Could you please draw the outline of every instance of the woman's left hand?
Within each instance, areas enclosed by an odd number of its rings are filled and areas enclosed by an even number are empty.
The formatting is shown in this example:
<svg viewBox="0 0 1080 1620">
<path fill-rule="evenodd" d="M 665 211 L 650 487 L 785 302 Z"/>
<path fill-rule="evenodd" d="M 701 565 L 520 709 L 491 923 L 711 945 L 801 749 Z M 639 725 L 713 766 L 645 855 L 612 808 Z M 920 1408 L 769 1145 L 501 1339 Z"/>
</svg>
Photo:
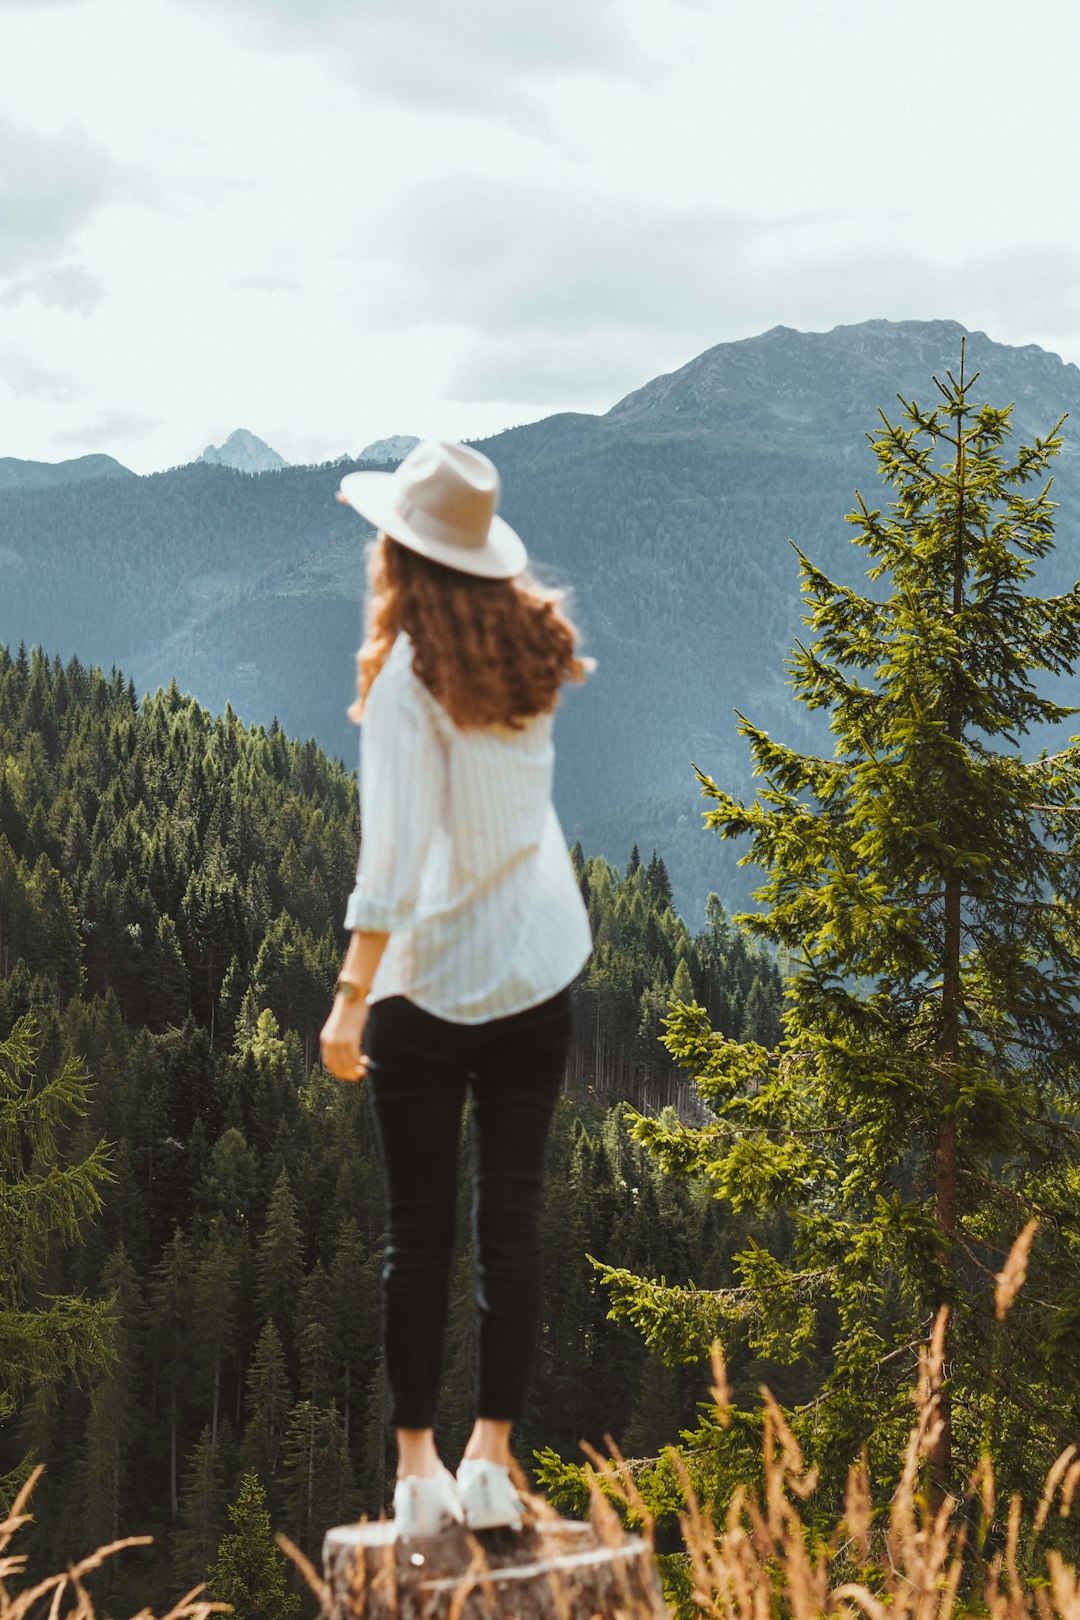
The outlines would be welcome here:
<svg viewBox="0 0 1080 1620">
<path fill-rule="evenodd" d="M 361 1049 L 361 1042 L 368 1011 L 366 997 L 347 1002 L 343 996 L 336 996 L 330 1013 L 320 1033 L 322 1063 L 337 1079 L 356 1083 L 366 1075 L 367 1060 Z"/>
</svg>

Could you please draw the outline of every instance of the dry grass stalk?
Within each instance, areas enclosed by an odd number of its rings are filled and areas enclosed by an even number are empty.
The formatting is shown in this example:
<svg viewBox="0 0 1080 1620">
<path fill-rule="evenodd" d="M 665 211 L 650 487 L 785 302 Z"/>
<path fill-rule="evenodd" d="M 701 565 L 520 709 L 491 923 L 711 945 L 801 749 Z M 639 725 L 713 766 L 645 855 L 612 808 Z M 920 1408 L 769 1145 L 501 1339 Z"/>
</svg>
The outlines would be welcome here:
<svg viewBox="0 0 1080 1620">
<path fill-rule="evenodd" d="M 1065 1620 L 1080 1620 L 1080 1584 L 1075 1571 L 1065 1564 L 1064 1560 L 1056 1550 L 1052 1549 L 1047 1553 L 1047 1564 L 1050 1576 L 1053 1601 L 1058 1613 Z"/>
<path fill-rule="evenodd" d="M 1004 1319 L 1026 1277 L 1027 1263 L 1032 1240 L 1039 1221 L 1035 1217 L 1027 1222 L 1012 1246 L 1001 1271 L 995 1275 L 995 1314 L 999 1321 Z"/>
<path fill-rule="evenodd" d="M 722 1428 L 727 1429 L 730 1425 L 730 1418 L 732 1394 L 727 1375 L 726 1363 L 721 1342 L 715 1339 L 711 1348 L 711 1360 L 712 1378 L 711 1393 L 719 1422 Z"/>
<path fill-rule="evenodd" d="M 490 1611 L 494 1609 L 495 1593 L 484 1548 L 475 1535 L 467 1534 L 466 1540 L 470 1550 L 470 1561 L 461 1584 L 452 1597 L 448 1613 L 448 1620 L 460 1620 L 465 1604 L 475 1587 L 479 1586 L 483 1589 Z"/>
<path fill-rule="evenodd" d="M 23 1574 L 26 1563 L 25 1555 L 6 1553 L 13 1535 L 33 1518 L 25 1507 L 43 1471 L 39 1465 L 30 1475 L 20 1490 L 5 1520 L 0 1523 L 0 1620 L 25 1620 L 30 1614 L 41 1613 L 48 1598 L 47 1620 L 96 1620 L 93 1603 L 84 1580 L 119 1552 L 127 1548 L 152 1544 L 153 1537 L 146 1536 L 126 1537 L 100 1547 L 62 1573 L 51 1576 L 21 1591 L 11 1592 L 8 1585 L 10 1578 Z M 204 1597 L 205 1583 L 199 1583 L 176 1604 L 160 1620 L 207 1620 L 211 1614 L 228 1610 L 230 1606 Z M 132 1620 L 156 1620 L 150 1610 L 144 1607 Z"/>
<path fill-rule="evenodd" d="M 845 1524 L 863 1565 L 869 1563 L 871 1555 L 870 1533 L 873 1515 L 873 1504 L 870 1483 L 867 1452 L 864 1446 L 858 1462 L 849 1465 L 845 1494 Z"/>
<path fill-rule="evenodd" d="M 988 1525 L 993 1521 L 995 1502 L 995 1485 L 992 1464 L 989 1458 L 984 1456 L 980 1460 L 971 1476 L 970 1487 L 973 1495 L 977 1488 L 980 1498 L 984 1525 Z"/>
<path fill-rule="evenodd" d="M 599 1512 L 606 1522 L 605 1511 L 608 1505 L 603 1489 L 604 1484 L 608 1487 L 607 1495 L 612 1496 L 634 1515 L 644 1537 L 651 1543 L 654 1535 L 655 1519 L 642 1496 L 626 1458 L 610 1434 L 605 1433 L 604 1439 L 609 1451 L 608 1458 L 603 1457 L 585 1440 L 579 1443 L 593 1466 L 585 1471 L 595 1512 Z"/>
<path fill-rule="evenodd" d="M 1073 1443 L 1063 1450 L 1048 1471 L 1041 1499 L 1038 1505 L 1033 1527 L 1035 1534 L 1039 1532 L 1045 1523 L 1051 1507 L 1054 1494 L 1069 1468 L 1069 1463 L 1078 1450 L 1077 1444 Z"/>
<path fill-rule="evenodd" d="M 292 1561 L 303 1579 L 315 1596 L 322 1613 L 328 1607 L 329 1589 L 327 1584 L 304 1553 L 291 1540 L 285 1533 L 280 1531 L 275 1533 L 275 1540 L 282 1553 Z"/>
<path fill-rule="evenodd" d="M 1067 1517 L 1071 1510 L 1074 1493 L 1080 1480 L 1080 1457 L 1068 1468 L 1062 1489 L 1059 1511 L 1061 1517 Z"/>
</svg>

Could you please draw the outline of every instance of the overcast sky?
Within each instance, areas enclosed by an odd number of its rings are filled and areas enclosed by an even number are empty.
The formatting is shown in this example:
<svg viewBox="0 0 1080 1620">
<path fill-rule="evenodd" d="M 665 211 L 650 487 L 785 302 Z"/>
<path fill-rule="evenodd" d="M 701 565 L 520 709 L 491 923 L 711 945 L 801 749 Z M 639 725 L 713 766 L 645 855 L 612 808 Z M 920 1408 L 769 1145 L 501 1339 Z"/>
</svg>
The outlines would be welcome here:
<svg viewBox="0 0 1080 1620">
<path fill-rule="evenodd" d="M 713 345 L 782 325 L 818 330 L 867 318 L 953 318 L 1011 344 L 1035 342 L 1080 362 L 1080 205 L 1076 186 L 1080 11 L 1070 0 L 483 0 L 0 0 L 0 455 L 51 460 L 104 450 L 141 472 L 187 461 L 243 425 L 294 461 L 327 460 L 392 432 L 474 437 L 563 409 L 604 411 L 624 393 Z"/>
</svg>

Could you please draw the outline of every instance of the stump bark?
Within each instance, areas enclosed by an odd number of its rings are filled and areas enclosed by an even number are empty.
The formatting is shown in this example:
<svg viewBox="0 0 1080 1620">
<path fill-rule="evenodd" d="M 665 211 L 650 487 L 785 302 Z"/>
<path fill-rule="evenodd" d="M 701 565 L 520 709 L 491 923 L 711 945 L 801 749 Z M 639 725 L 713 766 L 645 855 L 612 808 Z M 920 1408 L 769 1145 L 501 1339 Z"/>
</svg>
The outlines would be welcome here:
<svg viewBox="0 0 1080 1620">
<path fill-rule="evenodd" d="M 473 1533 L 459 1526 L 431 1538 L 400 1539 L 392 1520 L 369 1521 L 328 1531 L 323 1546 L 325 1584 L 321 1595 L 327 1620 L 594 1620 L 669 1620 L 649 1541 L 624 1532 L 613 1514 L 594 1515 L 589 1524 L 558 1518 L 551 1510 L 527 1514 L 522 1532 L 500 1529 Z"/>
</svg>

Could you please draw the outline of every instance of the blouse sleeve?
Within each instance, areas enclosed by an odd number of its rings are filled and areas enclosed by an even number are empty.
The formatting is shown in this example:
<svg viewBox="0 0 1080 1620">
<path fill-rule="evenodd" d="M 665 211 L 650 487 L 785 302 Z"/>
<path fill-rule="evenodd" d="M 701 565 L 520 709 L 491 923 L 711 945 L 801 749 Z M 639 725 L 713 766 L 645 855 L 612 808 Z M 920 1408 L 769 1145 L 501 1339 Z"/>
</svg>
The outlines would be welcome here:
<svg viewBox="0 0 1080 1620">
<path fill-rule="evenodd" d="M 439 820 L 446 786 L 447 765 L 445 745 L 411 668 L 387 664 L 372 685 L 361 730 L 360 768 L 361 839 L 355 885 L 348 899 L 344 921 L 346 929 L 390 933 L 406 924 L 415 909 L 425 860 Z"/>
</svg>

